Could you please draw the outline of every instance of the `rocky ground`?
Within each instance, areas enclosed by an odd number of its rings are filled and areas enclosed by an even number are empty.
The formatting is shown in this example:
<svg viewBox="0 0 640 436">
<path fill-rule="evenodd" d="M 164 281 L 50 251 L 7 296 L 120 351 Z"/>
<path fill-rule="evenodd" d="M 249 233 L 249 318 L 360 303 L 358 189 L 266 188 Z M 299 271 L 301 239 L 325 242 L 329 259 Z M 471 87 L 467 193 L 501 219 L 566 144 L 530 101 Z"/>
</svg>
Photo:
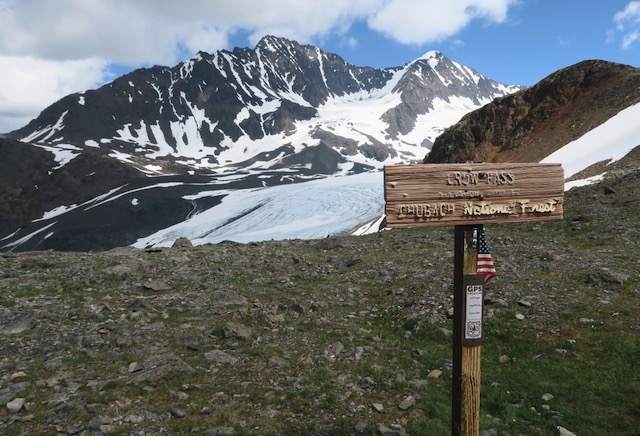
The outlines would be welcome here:
<svg viewBox="0 0 640 436">
<path fill-rule="evenodd" d="M 0 434 L 123 434 L 140 435 L 189 433 L 219 435 L 262 434 L 420 434 L 418 422 L 445 421 L 450 387 L 453 244 L 453 228 L 393 230 L 363 237 L 336 237 L 312 241 L 275 241 L 242 245 L 231 243 L 196 247 L 179 240 L 173 248 L 145 250 L 123 248 L 101 253 L 33 252 L 1 255 L 0 269 Z M 610 322 L 610 312 L 621 305 L 614 322 L 630 334 L 640 335 L 637 313 L 640 297 L 639 200 L 640 176 L 630 171 L 611 181 L 567 193 L 564 222 L 491 225 L 486 229 L 500 276 L 487 287 L 485 315 L 508 326 L 514 319 L 523 321 L 519 331 L 564 338 L 566 324 Z M 546 429 L 563 427 L 562 414 L 537 405 L 543 423 L 528 424 L 528 434 L 545 434 Z M 508 434 L 509 423 L 483 412 L 483 434 Z"/>
</svg>

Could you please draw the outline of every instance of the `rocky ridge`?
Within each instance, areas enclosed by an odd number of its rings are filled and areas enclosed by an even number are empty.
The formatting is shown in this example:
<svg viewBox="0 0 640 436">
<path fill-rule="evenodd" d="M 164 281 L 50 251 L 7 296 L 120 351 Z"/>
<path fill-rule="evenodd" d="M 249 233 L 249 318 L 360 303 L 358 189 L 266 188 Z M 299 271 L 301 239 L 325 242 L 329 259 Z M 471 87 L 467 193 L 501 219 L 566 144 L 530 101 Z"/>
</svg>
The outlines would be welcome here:
<svg viewBox="0 0 640 436">
<path fill-rule="evenodd" d="M 477 161 L 475 162 L 538 162 L 558 149 L 593 129 L 624 109 L 640 102 L 640 68 L 598 60 L 588 60 L 562 69 L 550 75 L 531 87 L 500 98 L 465 116 L 436 139 L 430 153 L 425 157 L 425 163 Z"/>
</svg>

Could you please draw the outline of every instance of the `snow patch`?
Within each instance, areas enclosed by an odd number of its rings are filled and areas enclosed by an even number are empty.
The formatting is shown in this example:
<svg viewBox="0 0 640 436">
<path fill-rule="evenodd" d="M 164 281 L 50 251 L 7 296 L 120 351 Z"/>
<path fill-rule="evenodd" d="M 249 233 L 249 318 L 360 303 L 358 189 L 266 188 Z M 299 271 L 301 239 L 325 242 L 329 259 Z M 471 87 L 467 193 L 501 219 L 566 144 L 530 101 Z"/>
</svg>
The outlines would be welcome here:
<svg viewBox="0 0 640 436">
<path fill-rule="evenodd" d="M 145 165 L 144 168 L 150 172 L 154 173 L 158 173 L 162 172 L 163 168 L 162 167 L 157 165 L 153 165 L 149 164 L 150 165 Z"/>
<path fill-rule="evenodd" d="M 2 246 L 2 248 L 14 248 L 26 242 L 33 237 L 47 230 L 55 224 L 57 223 L 54 221 L 46 226 L 27 235 L 11 243 Z"/>
<path fill-rule="evenodd" d="M 51 211 L 45 212 L 41 218 L 33 220 L 33 222 L 36 222 L 50 219 L 65 213 L 78 207 L 77 205 L 73 204 L 74 205 L 67 206 L 63 205 L 53 209 Z"/>
<path fill-rule="evenodd" d="M 604 179 L 604 173 L 598 175 L 579 180 L 565 183 L 565 191 L 567 191 L 575 187 L 584 186 L 591 184 L 596 183 Z"/>
<path fill-rule="evenodd" d="M 609 164 L 622 158 L 640 144 L 640 125 L 638 121 L 640 117 L 640 104 L 636 104 L 623 110 L 599 126 L 546 157 L 540 162 L 557 163 L 562 163 L 566 179 L 597 162 L 610 160 Z"/>
<path fill-rule="evenodd" d="M 57 132 L 61 130 L 64 126 L 63 122 L 66 115 L 67 115 L 68 111 L 64 111 L 54 125 L 50 125 L 42 129 L 33 132 L 29 135 L 20 139 L 20 141 L 29 143 L 34 141 L 44 133 L 48 132 L 48 135 L 45 137 L 40 139 L 39 142 L 46 142 Z"/>
<path fill-rule="evenodd" d="M 72 160 L 80 154 L 81 149 L 77 147 L 70 144 L 59 144 L 54 147 L 38 144 L 34 144 L 38 147 L 46 150 L 50 152 L 54 155 L 54 159 L 58 165 L 51 170 L 56 170 L 61 168 Z"/>
</svg>

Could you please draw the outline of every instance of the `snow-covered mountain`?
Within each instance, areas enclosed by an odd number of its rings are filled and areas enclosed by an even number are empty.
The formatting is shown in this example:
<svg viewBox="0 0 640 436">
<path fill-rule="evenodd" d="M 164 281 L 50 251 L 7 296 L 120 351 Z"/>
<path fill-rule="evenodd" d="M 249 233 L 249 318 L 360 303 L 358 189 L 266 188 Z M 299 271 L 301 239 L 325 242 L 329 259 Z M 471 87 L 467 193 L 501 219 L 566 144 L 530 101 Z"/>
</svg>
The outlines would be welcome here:
<svg viewBox="0 0 640 436">
<path fill-rule="evenodd" d="M 587 60 L 558 70 L 531 87 L 497 99 L 478 110 L 466 114 L 461 120 L 438 137 L 425 161 L 433 163 L 474 161 L 489 162 L 538 162 L 570 142 L 581 137 L 629 107 L 640 102 L 640 69 L 632 66 L 597 60 Z"/>
<path fill-rule="evenodd" d="M 158 218 L 164 209 L 158 207 L 150 192 L 170 198 L 181 197 L 193 202 L 194 208 L 187 213 L 184 220 L 137 239 L 133 245 L 140 248 L 155 246 L 171 246 L 177 238 L 188 238 L 195 244 L 216 243 L 228 240 L 244 243 L 272 239 L 315 239 L 347 232 L 359 234 L 376 231 L 383 211 L 383 179 L 381 171 L 349 176 L 327 177 L 307 182 L 268 187 L 243 188 L 232 183 L 242 180 L 242 176 L 225 176 L 214 182 L 202 183 L 190 192 L 187 182 L 163 181 L 135 189 L 119 188 L 81 204 L 60 207 L 47 213 L 34 224 L 43 223 L 38 229 L 19 238 L 13 235 L 0 241 L 5 250 L 19 249 L 45 243 L 50 239 L 61 249 L 71 245 L 75 249 L 96 249 L 100 243 L 107 243 L 89 232 L 97 229 L 76 228 L 64 229 L 64 223 L 83 219 L 94 220 L 105 214 L 113 221 L 113 210 L 126 211 L 125 221 L 116 217 L 114 225 L 122 230 L 147 209 L 155 210 Z M 634 121 L 640 118 L 640 104 L 634 104 L 581 137 L 565 145 L 542 161 L 547 162 L 562 163 L 567 179 L 598 162 L 605 162 L 594 175 L 567 182 L 566 189 L 601 180 L 606 173 L 615 170 L 616 165 L 640 147 L 640 124 Z M 196 200 L 208 199 L 210 207 L 196 209 Z M 59 223 L 57 218 L 78 213 L 76 219 L 66 219 Z M 89 242 L 76 239 L 78 234 L 90 236 Z M 630 164 L 638 170 L 637 161 Z M 110 231 L 106 226 L 101 229 L 106 233 Z"/>
<path fill-rule="evenodd" d="M 306 183 L 247 191 L 236 191 L 224 199 L 221 203 L 198 216 L 155 233 L 139 240 L 134 245 L 141 248 L 149 246 L 169 246 L 179 237 L 189 238 L 196 244 L 215 243 L 227 240 L 246 242 L 261 240 L 294 238 L 307 239 L 322 238 L 332 234 L 348 232 L 360 234 L 378 230 L 384 204 L 383 179 L 381 172 L 336 178 L 327 178 Z M 615 164 L 640 145 L 640 124 L 636 122 L 640 117 L 640 103 L 624 110 L 578 139 L 567 144 L 543 160 L 543 162 L 562 163 L 567 178 L 599 162 L 606 162 L 598 172 L 592 176 L 567 182 L 564 188 L 568 189 L 601 180 L 608 171 L 613 170 Z M 232 216 L 238 219 L 226 225 L 221 225 L 224 220 Z M 254 205 L 260 205 L 259 212 L 250 213 Z"/>
<path fill-rule="evenodd" d="M 151 174 L 234 171 L 239 168 L 264 169 L 298 168 L 309 174 L 356 173 L 380 168 L 384 164 L 421 160 L 428 151 L 437 135 L 466 113 L 519 88 L 499 84 L 447 58 L 441 52 L 431 51 L 401 67 L 377 69 L 351 65 L 337 55 L 281 38 L 269 36 L 262 39 L 254 49 L 238 49 L 207 54 L 202 52 L 172 68 L 158 66 L 134 71 L 98 89 L 70 95 L 44 110 L 40 116 L 9 136 L 20 141 L 65 149 L 95 147 L 111 150 L 113 155 Z"/>
<path fill-rule="evenodd" d="M 188 222 L 189 237 L 201 243 L 235 237 L 240 225 L 259 226 L 255 221 L 278 227 L 277 237 L 319 237 L 348 231 L 380 214 L 382 201 L 375 188 L 383 165 L 421 161 L 438 135 L 465 114 L 501 96 L 517 91 L 519 87 L 500 84 L 433 51 L 400 67 L 376 69 L 351 65 L 338 56 L 309 45 L 271 36 L 263 38 L 254 48 L 202 53 L 171 68 L 157 66 L 132 72 L 100 88 L 67 96 L 44 110 L 35 120 L 1 140 L 2 154 L 13 157 L 3 163 L 2 174 L 15 188 L 7 191 L 5 206 L 0 206 L 0 250 L 62 249 L 67 250 L 100 250 L 120 245 L 166 244 L 182 234 L 175 229 Z M 296 224 L 305 223 L 306 233 L 294 231 L 289 218 L 302 213 Z M 254 237 L 268 237 L 272 232 L 255 230 Z M 305 186 L 281 187 L 303 181 Z M 34 160 L 34 165 L 14 164 Z M 340 179 L 319 181 L 330 176 Z"/>
<path fill-rule="evenodd" d="M 583 62 L 554 73 L 529 89 L 500 85 L 434 51 L 398 68 L 378 69 L 357 67 L 317 48 L 267 36 L 253 49 L 203 53 L 173 68 L 157 67 L 135 71 L 97 90 L 68 96 L 43 111 L 38 118 L 0 141 L 0 181 L 5 188 L 0 194 L 0 250 L 101 250 L 123 245 L 143 247 L 172 245 L 177 238 L 185 237 L 200 245 L 228 240 L 242 242 L 289 238 L 319 238 L 342 233 L 361 233 L 376 228 L 384 207 L 382 167 L 388 164 L 418 162 L 434 147 L 428 158 L 497 161 L 551 161 L 564 163 L 567 178 L 596 180 L 601 173 L 625 166 L 637 168 L 637 163 L 629 157 L 640 143 L 640 130 L 633 121 L 640 115 L 639 69 L 598 61 Z M 589 174 L 580 171 L 593 165 Z M 583 182 L 572 180 L 567 187 Z"/>
<path fill-rule="evenodd" d="M 240 242 L 288 238 L 315 239 L 347 231 L 354 234 L 363 234 L 378 231 L 384 205 L 383 179 L 381 171 L 365 174 L 335 178 L 327 178 L 306 183 L 246 191 L 236 191 L 227 197 L 218 205 L 197 216 L 138 240 L 134 245 L 141 248 L 149 246 L 169 246 L 179 237 L 190 238 L 194 244 L 213 243 L 229 240 Z M 579 138 L 563 146 L 547 157 L 542 162 L 561 163 L 568 181 L 565 185 L 567 189 L 602 180 L 607 172 L 616 170 L 616 165 L 634 150 L 640 147 L 640 104 L 636 104 L 623 110 Z M 581 171 L 599 163 L 605 163 L 594 174 L 583 178 L 572 177 Z M 635 159 L 625 166 L 635 167 L 635 172 L 640 169 Z M 238 217 L 232 222 L 222 225 L 227 217 Z M 252 208 L 260 204 L 259 210 L 253 213 Z"/>
</svg>

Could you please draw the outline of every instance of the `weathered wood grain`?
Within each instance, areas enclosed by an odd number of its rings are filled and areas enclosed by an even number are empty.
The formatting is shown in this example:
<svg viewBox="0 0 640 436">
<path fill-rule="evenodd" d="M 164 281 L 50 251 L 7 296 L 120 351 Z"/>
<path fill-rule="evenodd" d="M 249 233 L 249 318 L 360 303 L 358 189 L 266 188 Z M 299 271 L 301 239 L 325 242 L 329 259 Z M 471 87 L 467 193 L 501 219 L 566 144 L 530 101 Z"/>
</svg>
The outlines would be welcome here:
<svg viewBox="0 0 640 436">
<path fill-rule="evenodd" d="M 564 188 L 564 172 L 560 164 L 514 163 L 494 164 L 426 164 L 385 166 L 384 173 L 385 211 L 388 227 L 407 227 L 487 223 L 561 220 L 563 216 Z"/>
</svg>

